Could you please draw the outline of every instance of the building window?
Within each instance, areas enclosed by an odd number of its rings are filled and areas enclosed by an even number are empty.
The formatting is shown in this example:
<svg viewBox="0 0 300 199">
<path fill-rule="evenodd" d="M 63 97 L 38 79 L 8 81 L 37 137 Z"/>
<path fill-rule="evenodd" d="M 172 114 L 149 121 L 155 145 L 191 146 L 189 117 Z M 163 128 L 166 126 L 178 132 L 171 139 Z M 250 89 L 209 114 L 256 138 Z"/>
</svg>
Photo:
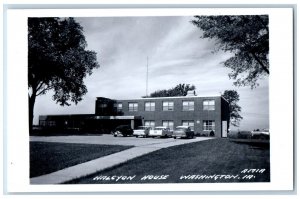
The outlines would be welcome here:
<svg viewBox="0 0 300 199">
<path fill-rule="evenodd" d="M 165 127 L 167 127 L 171 129 L 172 131 L 174 128 L 174 122 L 171 120 L 164 120 L 163 122 L 162 120 L 162 125 Z"/>
<path fill-rule="evenodd" d="M 203 123 L 203 130 L 206 131 L 211 131 L 211 130 L 215 131 L 215 121 L 213 120 L 204 120 Z"/>
<path fill-rule="evenodd" d="M 48 121 L 48 126 L 53 127 L 51 126 L 56 126 L 56 122 L 54 121 Z"/>
<path fill-rule="evenodd" d="M 204 100 L 203 103 L 203 110 L 215 110 L 215 100 Z"/>
<path fill-rule="evenodd" d="M 145 102 L 145 111 L 155 111 L 155 102 Z"/>
<path fill-rule="evenodd" d="M 182 104 L 183 108 L 181 109 L 184 111 L 194 111 L 194 101 L 183 101 Z"/>
<path fill-rule="evenodd" d="M 182 123 L 183 126 L 190 126 L 193 131 L 194 129 L 194 121 L 192 120 L 183 120 Z"/>
<path fill-rule="evenodd" d="M 107 106 L 107 104 L 99 104 L 99 107 L 102 108 L 106 108 Z"/>
<path fill-rule="evenodd" d="M 174 102 L 168 101 L 164 101 L 163 104 L 163 111 L 173 111 L 174 109 Z"/>
<path fill-rule="evenodd" d="M 138 111 L 138 103 L 129 103 L 129 111 Z"/>
<path fill-rule="evenodd" d="M 146 124 L 144 125 L 152 128 L 156 127 L 155 126 L 155 121 L 153 120 L 145 120 L 144 124 Z"/>
<path fill-rule="evenodd" d="M 121 112 L 123 107 L 122 104 L 123 103 L 117 103 L 117 112 Z"/>
<path fill-rule="evenodd" d="M 39 121 L 40 125 L 41 126 L 47 126 L 47 122 L 45 120 L 41 120 Z"/>
</svg>

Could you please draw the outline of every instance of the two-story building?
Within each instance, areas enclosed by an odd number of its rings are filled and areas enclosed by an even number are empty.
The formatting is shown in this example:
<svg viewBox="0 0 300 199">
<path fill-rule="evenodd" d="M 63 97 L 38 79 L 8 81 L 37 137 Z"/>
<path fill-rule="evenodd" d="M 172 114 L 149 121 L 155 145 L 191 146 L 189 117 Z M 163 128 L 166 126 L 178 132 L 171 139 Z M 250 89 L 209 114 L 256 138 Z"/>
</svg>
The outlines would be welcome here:
<svg viewBox="0 0 300 199">
<path fill-rule="evenodd" d="M 119 125 L 123 124 L 127 124 L 134 128 L 141 125 L 149 126 L 153 127 L 158 126 L 166 126 L 173 130 L 176 126 L 185 125 L 191 126 L 196 135 L 209 135 L 219 137 L 227 137 L 227 131 L 229 127 L 229 106 L 227 101 L 221 96 L 197 96 L 187 95 L 189 96 L 177 97 L 168 97 L 146 98 L 119 100 L 97 97 L 95 105 L 95 114 L 67 115 L 56 115 L 40 116 L 40 126 L 50 126 L 58 128 L 85 129 L 85 130 L 105 132 L 109 132 Z"/>
</svg>

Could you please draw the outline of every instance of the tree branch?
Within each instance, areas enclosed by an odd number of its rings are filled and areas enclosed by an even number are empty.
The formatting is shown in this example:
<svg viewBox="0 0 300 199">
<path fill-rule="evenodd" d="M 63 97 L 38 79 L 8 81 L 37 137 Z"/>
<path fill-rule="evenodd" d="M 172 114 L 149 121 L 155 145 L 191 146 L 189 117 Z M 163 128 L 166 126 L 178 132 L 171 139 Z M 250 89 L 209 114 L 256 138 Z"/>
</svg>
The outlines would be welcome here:
<svg viewBox="0 0 300 199">
<path fill-rule="evenodd" d="M 39 82 L 37 87 L 36 90 L 36 91 L 40 91 L 39 90 L 43 85 L 44 83 L 43 82 Z"/>
<path fill-rule="evenodd" d="M 269 74 L 269 70 L 259 59 L 255 54 L 256 53 L 250 52 L 253 56 L 255 60 L 259 63 L 264 71 L 268 73 L 266 74 Z"/>
<path fill-rule="evenodd" d="M 43 89 L 38 93 L 35 95 L 38 96 L 45 93 L 46 91 L 51 89 L 54 87 L 48 86 L 47 87 Z"/>
<path fill-rule="evenodd" d="M 264 71 L 268 74 L 269 74 L 269 70 L 260 60 L 255 54 L 254 52 L 250 51 L 249 51 L 253 57 L 261 66 Z M 251 48 L 251 45 L 246 43 L 245 41 L 241 42 L 244 44 L 246 48 Z"/>
</svg>

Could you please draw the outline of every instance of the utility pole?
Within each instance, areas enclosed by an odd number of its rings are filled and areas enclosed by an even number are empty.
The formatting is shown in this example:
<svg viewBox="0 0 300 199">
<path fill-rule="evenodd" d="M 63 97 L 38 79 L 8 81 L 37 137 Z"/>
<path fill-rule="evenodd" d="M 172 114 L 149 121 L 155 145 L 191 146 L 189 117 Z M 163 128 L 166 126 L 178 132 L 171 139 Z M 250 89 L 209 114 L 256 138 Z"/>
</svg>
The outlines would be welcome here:
<svg viewBox="0 0 300 199">
<path fill-rule="evenodd" d="M 146 77 L 146 97 L 148 97 L 148 55 L 147 57 L 147 64 Z"/>
</svg>

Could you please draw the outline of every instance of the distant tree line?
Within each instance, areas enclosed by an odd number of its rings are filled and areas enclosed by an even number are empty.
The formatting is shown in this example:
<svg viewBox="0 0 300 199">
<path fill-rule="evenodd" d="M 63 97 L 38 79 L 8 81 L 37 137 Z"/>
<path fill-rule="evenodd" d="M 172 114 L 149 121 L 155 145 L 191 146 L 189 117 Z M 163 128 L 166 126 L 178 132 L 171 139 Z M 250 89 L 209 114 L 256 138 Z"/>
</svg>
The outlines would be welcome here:
<svg viewBox="0 0 300 199">
<path fill-rule="evenodd" d="M 178 84 L 178 85 L 170 89 L 159 90 L 155 91 L 148 96 L 143 96 L 143 98 L 150 97 L 167 97 L 182 96 L 186 96 L 188 92 L 188 91 L 192 91 L 196 89 L 197 88 L 193 85 L 187 84 Z"/>
</svg>

